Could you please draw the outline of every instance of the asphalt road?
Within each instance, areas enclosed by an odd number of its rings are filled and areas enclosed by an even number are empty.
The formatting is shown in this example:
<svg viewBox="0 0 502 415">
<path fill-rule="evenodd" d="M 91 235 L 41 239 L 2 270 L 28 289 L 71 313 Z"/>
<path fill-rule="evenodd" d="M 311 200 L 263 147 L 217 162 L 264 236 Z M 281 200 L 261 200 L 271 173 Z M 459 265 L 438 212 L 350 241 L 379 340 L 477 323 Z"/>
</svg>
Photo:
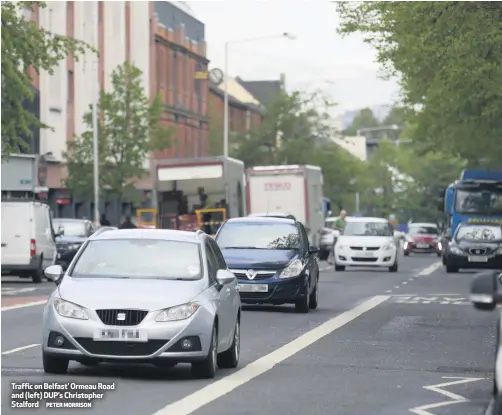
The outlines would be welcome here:
<svg viewBox="0 0 502 415">
<path fill-rule="evenodd" d="M 467 293 L 474 273 L 445 274 L 436 256 L 401 257 L 399 273 L 361 269 L 336 272 L 329 268 L 321 273 L 320 308 L 306 315 L 295 314 L 292 307 L 246 307 L 243 312 L 241 362 L 238 369 L 221 371 L 212 381 L 192 379 L 187 365 L 163 370 L 150 366 L 120 366 L 104 364 L 89 368 L 73 363 L 67 376 L 52 376 L 43 374 L 40 349 L 42 300 L 55 288 L 50 282 L 34 285 L 28 280 L 2 278 L 2 414 L 32 414 L 34 409 L 10 409 L 12 383 L 74 382 L 82 384 L 115 383 L 115 390 L 105 392 L 105 399 L 93 401 L 92 409 L 78 409 L 98 414 L 119 413 L 123 415 L 251 415 L 269 413 L 296 415 L 395 415 L 399 414 L 438 415 L 484 415 L 490 400 L 493 364 L 496 314 L 476 311 L 467 301 Z M 58 409 L 59 414 L 74 413 L 75 409 Z M 43 407 L 43 401 L 39 414 L 54 410 Z"/>
</svg>

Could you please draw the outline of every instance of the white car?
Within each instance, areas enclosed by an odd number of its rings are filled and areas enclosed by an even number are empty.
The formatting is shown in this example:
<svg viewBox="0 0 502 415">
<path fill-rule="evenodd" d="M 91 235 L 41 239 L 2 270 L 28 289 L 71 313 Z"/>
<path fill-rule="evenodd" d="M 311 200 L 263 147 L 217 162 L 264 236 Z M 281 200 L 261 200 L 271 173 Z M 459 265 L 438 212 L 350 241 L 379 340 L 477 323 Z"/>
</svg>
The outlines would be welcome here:
<svg viewBox="0 0 502 415">
<path fill-rule="evenodd" d="M 346 225 L 337 240 L 334 250 L 334 263 L 336 271 L 344 271 L 347 266 L 363 266 L 387 268 L 391 272 L 398 272 L 398 245 L 394 235 L 392 226 L 387 219 L 366 217 L 351 217 L 346 219 Z"/>
</svg>

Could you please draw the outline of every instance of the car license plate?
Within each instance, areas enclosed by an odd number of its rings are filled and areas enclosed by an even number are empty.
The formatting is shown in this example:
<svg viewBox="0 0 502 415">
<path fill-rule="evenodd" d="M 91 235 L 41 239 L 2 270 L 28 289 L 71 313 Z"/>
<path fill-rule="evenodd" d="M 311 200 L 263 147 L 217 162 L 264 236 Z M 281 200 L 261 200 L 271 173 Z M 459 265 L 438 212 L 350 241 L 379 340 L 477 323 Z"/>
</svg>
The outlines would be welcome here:
<svg viewBox="0 0 502 415">
<path fill-rule="evenodd" d="M 361 257 L 370 258 L 374 256 L 373 252 L 361 252 L 360 255 Z"/>
<path fill-rule="evenodd" d="M 146 332 L 138 329 L 112 328 L 100 328 L 95 331 L 94 340 L 101 341 L 131 341 L 146 342 L 147 340 Z"/>
<path fill-rule="evenodd" d="M 425 243 L 417 243 L 417 248 L 428 248 L 429 246 L 429 244 Z"/>
<path fill-rule="evenodd" d="M 484 256 L 469 256 L 468 259 L 469 262 L 483 263 L 488 262 L 488 257 Z"/>
<path fill-rule="evenodd" d="M 238 284 L 238 288 L 239 292 L 257 292 L 261 293 L 268 292 L 268 285 L 266 284 Z"/>
</svg>

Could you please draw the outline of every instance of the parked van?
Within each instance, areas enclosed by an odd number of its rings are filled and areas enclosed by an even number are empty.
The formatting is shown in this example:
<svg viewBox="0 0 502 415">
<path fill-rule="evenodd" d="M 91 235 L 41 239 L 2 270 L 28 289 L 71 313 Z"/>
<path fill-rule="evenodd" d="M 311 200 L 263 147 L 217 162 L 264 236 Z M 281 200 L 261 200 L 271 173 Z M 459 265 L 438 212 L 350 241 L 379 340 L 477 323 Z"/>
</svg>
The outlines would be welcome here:
<svg viewBox="0 0 502 415">
<path fill-rule="evenodd" d="M 15 275 L 24 278 L 32 278 L 33 282 L 38 283 L 42 282 L 44 268 L 54 264 L 57 254 L 54 231 L 52 225 L 50 207 L 46 204 L 30 201 L 2 201 L 1 206 L 2 221 L 1 226 L 1 267 L 2 275 L 7 274 Z"/>
</svg>

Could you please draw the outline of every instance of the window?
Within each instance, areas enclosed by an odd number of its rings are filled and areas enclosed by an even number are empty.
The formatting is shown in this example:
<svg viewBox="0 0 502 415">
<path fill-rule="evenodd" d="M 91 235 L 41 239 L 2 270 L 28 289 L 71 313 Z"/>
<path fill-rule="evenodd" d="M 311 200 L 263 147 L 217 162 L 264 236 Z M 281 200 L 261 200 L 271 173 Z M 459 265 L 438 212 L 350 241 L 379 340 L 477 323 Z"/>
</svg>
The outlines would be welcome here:
<svg viewBox="0 0 502 415">
<path fill-rule="evenodd" d="M 89 242 L 79 258 L 70 276 L 78 278 L 130 278 L 155 279 L 198 280 L 202 278 L 202 271 L 199 244 L 190 242 L 184 242 L 155 239 L 112 239 L 108 240 L 95 240 Z"/>
<path fill-rule="evenodd" d="M 211 239 L 209 242 L 210 245 L 213 250 L 217 260 L 218 264 L 218 269 L 227 269 L 227 265 L 219 247 L 215 241 Z"/>
<path fill-rule="evenodd" d="M 172 80 L 173 98 L 173 102 L 175 106 L 178 104 L 178 55 L 177 51 L 172 51 Z"/>
<path fill-rule="evenodd" d="M 438 235 L 439 231 L 437 227 L 433 226 L 411 226 L 410 224 L 408 231 L 409 235 Z"/>
<path fill-rule="evenodd" d="M 212 283 L 216 282 L 216 276 L 218 269 L 218 263 L 214 253 L 208 241 L 205 245 L 206 248 L 207 266 L 209 278 L 210 282 Z"/>
<path fill-rule="evenodd" d="M 345 226 L 343 231 L 343 235 L 354 236 L 393 236 L 393 230 L 389 223 L 385 222 L 347 222 Z"/>
<path fill-rule="evenodd" d="M 68 103 L 72 103 L 74 99 L 74 75 L 73 71 L 69 70 L 67 74 L 67 86 L 68 90 L 67 95 L 68 100 L 67 98 Z"/>
<path fill-rule="evenodd" d="M 303 238 L 302 245 L 305 246 L 310 246 L 310 244 L 308 236 L 306 231 L 303 225 L 301 224 L 299 224 L 300 232 L 302 240 Z"/>
<path fill-rule="evenodd" d="M 53 222 L 53 228 L 55 233 L 61 233 L 67 237 L 83 237 L 87 236 L 86 231 L 86 223 L 82 221 L 72 221 L 56 219 Z"/>
<path fill-rule="evenodd" d="M 282 223 L 251 221 L 247 222 L 228 222 L 221 228 L 216 241 L 221 249 L 236 249 L 240 248 L 247 249 L 273 249 L 296 250 L 300 249 L 300 237 L 298 229 L 293 223 Z M 245 238 L 241 237 L 246 234 Z"/>
<path fill-rule="evenodd" d="M 456 193 L 455 211 L 459 213 L 480 214 L 502 214 L 502 189 L 498 188 L 493 189 L 480 189 L 468 190 L 458 189 Z"/>
<path fill-rule="evenodd" d="M 29 20 L 31 20 L 32 16 L 32 11 L 30 7 L 26 6 L 25 6 L 23 10 L 23 13 L 24 19 Z"/>
</svg>

